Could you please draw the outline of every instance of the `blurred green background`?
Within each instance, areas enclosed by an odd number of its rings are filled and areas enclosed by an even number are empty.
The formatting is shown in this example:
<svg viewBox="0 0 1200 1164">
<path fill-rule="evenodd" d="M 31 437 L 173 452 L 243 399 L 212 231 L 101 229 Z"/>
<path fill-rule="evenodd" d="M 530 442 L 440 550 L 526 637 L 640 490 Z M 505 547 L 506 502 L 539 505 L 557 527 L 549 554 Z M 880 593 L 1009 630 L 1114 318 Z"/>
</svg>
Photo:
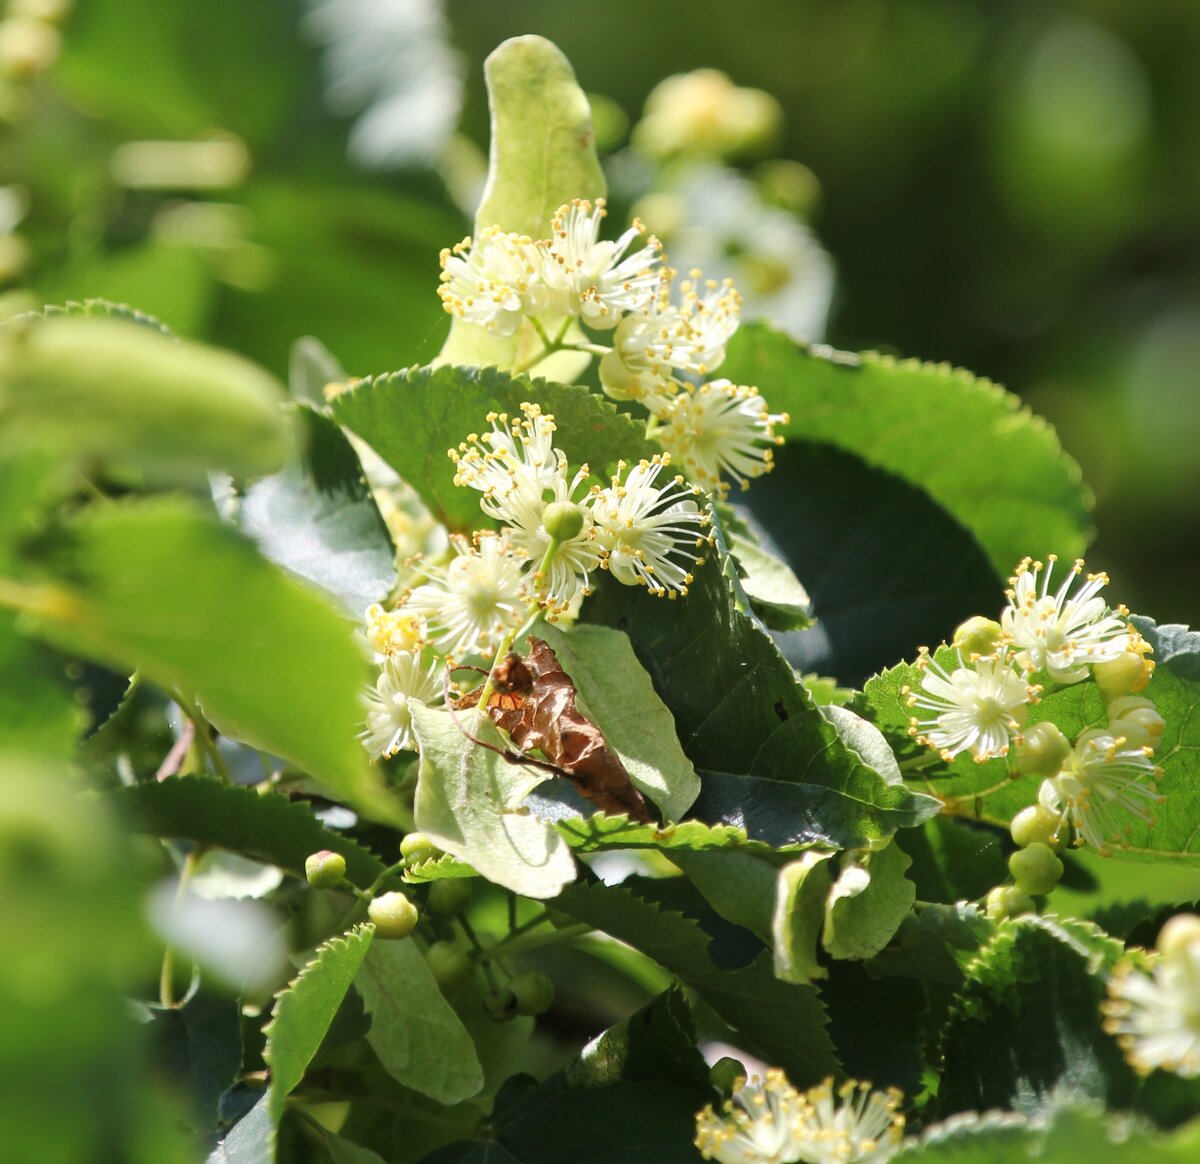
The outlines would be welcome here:
<svg viewBox="0 0 1200 1164">
<path fill-rule="evenodd" d="M 708 66 L 778 98 L 783 127 L 735 162 L 751 176 L 815 230 L 837 273 L 823 338 L 841 348 L 873 347 L 961 365 L 1005 384 L 1054 422 L 1097 494 L 1098 539 L 1088 565 L 1110 569 L 1115 598 L 1162 621 L 1200 622 L 1200 506 L 1200 69 L 1200 4 L 1163 0 L 751 0 L 661 5 L 612 0 L 602 6 L 469 0 L 90 0 L 8 0 L 0 30 L 0 295 L 5 313 L 67 298 L 114 297 L 157 315 L 181 333 L 238 348 L 282 375 L 293 338 L 318 335 L 354 374 L 382 372 L 431 358 L 447 326 L 435 294 L 438 250 L 465 235 L 488 129 L 481 61 L 502 38 L 531 31 L 553 38 L 570 57 L 586 90 L 607 97 L 597 117 L 620 212 L 653 191 L 689 181 L 678 166 L 625 148 L 648 94 L 665 76 Z M 716 197 L 700 216 L 722 229 L 727 259 L 745 261 L 745 243 L 720 217 L 738 204 Z M 764 167 L 775 158 L 806 167 Z"/>
</svg>

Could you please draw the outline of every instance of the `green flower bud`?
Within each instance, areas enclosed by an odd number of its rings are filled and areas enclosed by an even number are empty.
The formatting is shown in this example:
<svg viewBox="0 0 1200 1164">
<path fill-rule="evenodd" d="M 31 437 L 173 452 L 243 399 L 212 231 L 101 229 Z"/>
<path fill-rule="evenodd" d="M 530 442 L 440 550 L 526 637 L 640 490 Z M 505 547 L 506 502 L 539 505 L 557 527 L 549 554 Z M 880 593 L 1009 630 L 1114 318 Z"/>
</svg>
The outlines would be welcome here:
<svg viewBox="0 0 1200 1164">
<path fill-rule="evenodd" d="M 1071 743 L 1056 725 L 1047 720 L 1033 725 L 1023 732 L 1021 740 L 1015 747 L 1015 760 L 1018 770 L 1022 775 L 1047 777 L 1056 775 L 1072 751 Z"/>
<path fill-rule="evenodd" d="M 1150 651 L 1150 645 L 1139 639 L 1137 649 L 1128 650 L 1114 660 L 1098 663 L 1093 666 L 1093 676 L 1107 702 L 1142 691 L 1148 684 L 1155 668 L 1154 660 L 1145 657 Z"/>
<path fill-rule="evenodd" d="M 1010 830 L 1014 843 L 1023 848 L 1034 843 L 1039 843 L 1049 846 L 1054 853 L 1060 853 L 1066 845 L 1066 836 L 1059 832 L 1061 815 L 1046 808 L 1038 803 L 1022 810 L 1014 816 L 1010 826 Z"/>
<path fill-rule="evenodd" d="M 429 887 L 428 907 L 432 913 L 442 916 L 455 916 L 465 911 L 470 904 L 472 893 L 471 885 L 464 879 L 446 879 L 433 882 Z"/>
<path fill-rule="evenodd" d="M 529 1016 L 544 1014 L 554 1002 L 555 989 L 551 980 L 544 975 L 530 970 L 516 976 L 511 983 L 511 989 L 516 1001 L 516 1010 L 518 1014 Z"/>
<path fill-rule="evenodd" d="M 497 1022 L 509 1021 L 517 1015 L 517 1001 L 514 992 L 510 989 L 502 988 L 487 995 L 483 1001 L 484 1010 L 488 1017 Z"/>
<path fill-rule="evenodd" d="M 956 628 L 952 641 L 952 645 L 962 651 L 965 657 L 969 659 L 973 656 L 987 657 L 993 654 L 999 644 L 1003 632 L 999 622 L 980 616 L 973 616 L 962 623 Z"/>
<path fill-rule="evenodd" d="M 1190 913 L 1176 915 L 1168 920 L 1160 930 L 1156 945 L 1159 952 L 1167 957 L 1171 957 L 1200 942 L 1200 917 Z"/>
<path fill-rule="evenodd" d="M 986 899 L 985 910 L 988 917 L 995 921 L 1000 921 L 1026 913 L 1035 912 L 1035 904 L 1031 898 L 1012 885 L 996 886 L 989 892 Z"/>
<path fill-rule="evenodd" d="M 426 963 L 438 985 L 444 989 L 455 986 L 466 978 L 471 969 L 471 960 L 465 951 L 453 941 L 439 941 L 431 944 L 425 954 Z"/>
<path fill-rule="evenodd" d="M 374 898 L 368 905 L 368 918 L 375 924 L 378 937 L 385 939 L 405 939 L 411 934 L 417 923 L 419 915 L 416 907 L 403 892 L 389 892 Z"/>
<path fill-rule="evenodd" d="M 413 832 L 404 836 L 400 843 L 400 853 L 407 865 L 413 865 L 444 856 L 443 851 L 434 844 L 425 834 L 418 832 Z"/>
<path fill-rule="evenodd" d="M 585 517 L 584 512 L 578 505 L 568 501 L 557 501 L 548 505 L 542 514 L 542 525 L 550 537 L 561 543 L 576 537 L 583 529 Z"/>
<path fill-rule="evenodd" d="M 1165 728 L 1165 721 L 1155 708 L 1135 708 L 1127 714 L 1110 720 L 1108 730 L 1115 737 L 1124 738 L 1126 748 L 1157 748 Z"/>
<path fill-rule="evenodd" d="M 320 889 L 334 889 L 343 882 L 346 870 L 346 861 L 342 855 L 328 850 L 323 850 L 310 854 L 305 860 L 305 873 L 307 881 L 312 887 Z"/>
<path fill-rule="evenodd" d="M 734 1058 L 727 1056 L 721 1058 L 710 1067 L 709 1078 L 713 1086 L 724 1095 L 728 1096 L 744 1084 L 746 1077 L 745 1067 L 741 1062 Z"/>
<path fill-rule="evenodd" d="M 1063 875 L 1064 867 L 1062 862 L 1046 844 L 1034 842 L 1010 856 L 1008 866 L 1015 881 L 1017 891 L 1022 894 L 1039 896 L 1050 893 Z"/>
</svg>

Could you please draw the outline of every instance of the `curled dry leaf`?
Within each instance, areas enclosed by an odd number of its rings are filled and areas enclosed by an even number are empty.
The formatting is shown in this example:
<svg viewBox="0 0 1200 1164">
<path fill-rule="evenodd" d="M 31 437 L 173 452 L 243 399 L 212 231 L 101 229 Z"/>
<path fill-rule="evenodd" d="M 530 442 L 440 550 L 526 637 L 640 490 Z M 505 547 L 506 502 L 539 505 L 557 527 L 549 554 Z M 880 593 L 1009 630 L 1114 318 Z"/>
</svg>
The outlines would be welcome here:
<svg viewBox="0 0 1200 1164">
<path fill-rule="evenodd" d="M 626 813 L 632 821 L 650 822 L 648 807 L 618 755 L 609 747 L 598 727 L 579 711 L 576 704 L 577 691 L 570 677 L 563 670 L 554 651 L 546 642 L 531 635 L 526 657 L 511 653 L 495 670 L 493 694 L 488 699 L 488 716 L 510 736 L 516 746 L 526 753 L 540 750 L 555 771 L 570 780 L 582 796 L 609 814 Z M 463 696 L 460 707 L 477 705 L 479 691 Z"/>
</svg>

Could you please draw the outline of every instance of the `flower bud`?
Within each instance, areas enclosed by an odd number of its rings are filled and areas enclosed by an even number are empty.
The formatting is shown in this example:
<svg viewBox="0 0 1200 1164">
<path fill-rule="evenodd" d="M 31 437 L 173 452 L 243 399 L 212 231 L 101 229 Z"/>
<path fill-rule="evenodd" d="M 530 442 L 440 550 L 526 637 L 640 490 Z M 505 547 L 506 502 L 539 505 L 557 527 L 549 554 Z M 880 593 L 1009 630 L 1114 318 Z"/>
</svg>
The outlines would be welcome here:
<svg viewBox="0 0 1200 1164">
<path fill-rule="evenodd" d="M 1061 814 L 1039 804 L 1035 804 L 1022 810 L 1014 816 L 1010 826 L 1010 830 L 1014 843 L 1023 848 L 1035 843 L 1040 843 L 1050 847 L 1053 852 L 1058 853 L 1065 847 L 1066 837 L 1060 834 Z"/>
<path fill-rule="evenodd" d="M 548 535 L 558 542 L 566 542 L 577 536 L 583 529 L 585 516 L 583 510 L 577 505 L 568 501 L 557 501 L 548 505 L 542 514 L 542 524 Z"/>
<path fill-rule="evenodd" d="M 378 937 L 385 939 L 405 939 L 411 934 L 417 923 L 419 915 L 416 907 L 403 892 L 389 892 L 374 898 L 368 905 L 368 918 L 375 924 Z"/>
<path fill-rule="evenodd" d="M 1046 844 L 1034 842 L 1009 856 L 1008 868 L 1015 881 L 1017 891 L 1022 894 L 1040 896 L 1050 893 L 1064 873 L 1063 863 Z"/>
<path fill-rule="evenodd" d="M 1000 642 L 1003 632 L 999 622 L 980 616 L 973 616 L 962 623 L 955 629 L 952 645 L 962 651 L 965 657 L 969 659 L 973 656 L 987 657 L 993 654 Z"/>
<path fill-rule="evenodd" d="M 472 892 L 470 884 L 464 879 L 445 879 L 433 882 L 429 887 L 428 907 L 432 913 L 442 916 L 454 916 L 465 911 L 470 903 Z"/>
<path fill-rule="evenodd" d="M 1156 664 L 1136 650 L 1129 650 L 1114 660 L 1093 664 L 1093 675 L 1106 701 L 1142 691 L 1148 684 Z"/>
<path fill-rule="evenodd" d="M 743 1085 L 746 1079 L 746 1071 L 744 1065 L 735 1058 L 725 1056 L 712 1065 L 709 1072 L 709 1079 L 713 1086 L 724 1095 L 728 1096 Z"/>
<path fill-rule="evenodd" d="M 439 941 L 431 944 L 425 954 L 426 963 L 438 985 L 444 989 L 458 984 L 470 973 L 471 961 L 466 952 L 454 942 L 446 941 Z"/>
<path fill-rule="evenodd" d="M 1157 747 L 1165 728 L 1165 721 L 1155 708 L 1134 708 L 1118 718 L 1110 720 L 1108 729 L 1112 736 L 1125 739 L 1125 747 L 1133 748 Z"/>
<path fill-rule="evenodd" d="M 1051 776 L 1056 775 L 1072 751 L 1071 743 L 1056 725 L 1047 720 L 1033 725 L 1023 732 L 1021 740 L 1015 747 L 1014 756 L 1018 770 L 1022 775 L 1037 776 Z"/>
<path fill-rule="evenodd" d="M 994 887 L 987 895 L 985 909 L 987 916 L 994 921 L 1000 921 L 1035 911 L 1035 904 L 1031 898 L 1012 885 Z"/>
<path fill-rule="evenodd" d="M 516 976 L 511 983 L 511 989 L 515 998 L 516 1010 L 519 1015 L 534 1016 L 542 1014 L 549 1009 L 554 1000 L 555 990 L 552 981 L 544 975 L 530 970 Z"/>
<path fill-rule="evenodd" d="M 346 861 L 342 855 L 328 850 L 323 850 L 310 854 L 305 860 L 305 873 L 307 881 L 313 888 L 328 889 L 336 888 L 343 881 L 346 870 Z"/>
<path fill-rule="evenodd" d="M 443 851 L 434 844 L 424 833 L 413 832 L 403 836 L 399 847 L 401 855 L 407 865 L 415 865 L 430 860 L 436 859 L 444 855 Z"/>
<path fill-rule="evenodd" d="M 1156 945 L 1159 952 L 1167 957 L 1172 957 L 1195 945 L 1200 944 L 1200 917 L 1190 913 L 1183 913 L 1170 918 L 1162 927 L 1159 933 Z"/>
<path fill-rule="evenodd" d="M 497 1023 L 508 1021 L 517 1016 L 517 1002 L 515 994 L 511 989 L 502 988 L 487 995 L 483 1001 L 483 1008 L 488 1017 Z"/>
</svg>

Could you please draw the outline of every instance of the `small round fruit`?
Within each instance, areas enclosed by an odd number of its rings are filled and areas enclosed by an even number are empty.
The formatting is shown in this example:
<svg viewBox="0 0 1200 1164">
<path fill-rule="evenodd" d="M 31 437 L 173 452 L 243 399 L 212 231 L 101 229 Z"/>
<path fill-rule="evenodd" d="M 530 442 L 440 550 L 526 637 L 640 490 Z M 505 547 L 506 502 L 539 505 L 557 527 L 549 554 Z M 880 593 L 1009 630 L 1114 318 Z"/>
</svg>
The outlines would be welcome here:
<svg viewBox="0 0 1200 1164">
<path fill-rule="evenodd" d="M 428 906 L 431 912 L 441 916 L 455 916 L 465 911 L 470 904 L 472 893 L 470 884 L 464 879 L 445 879 L 433 882 L 429 887 Z"/>
<path fill-rule="evenodd" d="M 1063 863 L 1045 843 L 1034 842 L 1010 856 L 1008 864 L 1010 872 L 1014 878 L 1018 892 L 1028 895 L 1040 896 L 1050 893 L 1061 878 L 1064 871 Z"/>
<path fill-rule="evenodd" d="M 999 644 L 1003 632 L 1000 623 L 982 616 L 974 616 L 961 623 L 955 630 L 951 645 L 961 650 L 968 659 L 974 656 L 986 657 L 991 655 Z"/>
<path fill-rule="evenodd" d="M 343 855 L 327 850 L 311 853 L 305 860 L 305 872 L 308 883 L 315 888 L 324 889 L 335 888 L 342 883 L 346 870 L 346 862 Z"/>
<path fill-rule="evenodd" d="M 1060 830 L 1066 831 L 1061 824 L 1061 814 L 1052 811 L 1039 804 L 1029 806 L 1015 815 L 1011 823 L 1010 830 L 1013 841 L 1022 848 L 1034 843 L 1041 843 L 1050 847 L 1056 853 L 1060 853 L 1065 846 L 1066 838 Z"/>
<path fill-rule="evenodd" d="M 400 939 L 407 938 L 416 926 L 420 914 L 416 907 L 403 892 L 389 892 L 374 898 L 368 905 L 368 918 L 375 924 L 377 936 L 384 939 Z"/>
<path fill-rule="evenodd" d="M 1031 897 L 1021 892 L 1013 884 L 994 887 L 987 895 L 985 909 L 987 916 L 995 922 L 1035 911 L 1035 904 Z"/>
<path fill-rule="evenodd" d="M 1024 731 L 1020 742 L 1015 746 L 1015 759 L 1017 768 L 1022 775 L 1047 777 L 1057 775 L 1072 750 L 1071 743 L 1059 728 L 1051 722 L 1044 721 L 1033 725 Z"/>
<path fill-rule="evenodd" d="M 555 991 L 552 981 L 544 975 L 530 970 L 516 975 L 511 984 L 511 990 L 515 997 L 517 1014 L 533 1016 L 545 1013 L 553 1003 Z"/>
<path fill-rule="evenodd" d="M 438 858 L 444 855 L 442 850 L 435 845 L 425 834 L 418 832 L 413 832 L 404 836 L 400 843 L 400 853 L 406 864 L 411 865 Z"/>
<path fill-rule="evenodd" d="M 584 511 L 577 505 L 568 501 L 556 501 L 547 505 L 542 515 L 542 525 L 548 535 L 560 543 L 568 541 L 577 536 L 582 531 L 585 518 Z"/>
<path fill-rule="evenodd" d="M 484 1010 L 488 1017 L 497 1022 L 505 1022 L 517 1016 L 517 1000 L 513 991 L 505 987 L 487 994 L 483 1001 Z"/>
<path fill-rule="evenodd" d="M 425 954 L 426 963 L 439 986 L 445 988 L 454 986 L 465 979 L 471 968 L 471 960 L 465 951 L 454 942 L 446 941 L 438 941 L 431 944 Z"/>
</svg>

